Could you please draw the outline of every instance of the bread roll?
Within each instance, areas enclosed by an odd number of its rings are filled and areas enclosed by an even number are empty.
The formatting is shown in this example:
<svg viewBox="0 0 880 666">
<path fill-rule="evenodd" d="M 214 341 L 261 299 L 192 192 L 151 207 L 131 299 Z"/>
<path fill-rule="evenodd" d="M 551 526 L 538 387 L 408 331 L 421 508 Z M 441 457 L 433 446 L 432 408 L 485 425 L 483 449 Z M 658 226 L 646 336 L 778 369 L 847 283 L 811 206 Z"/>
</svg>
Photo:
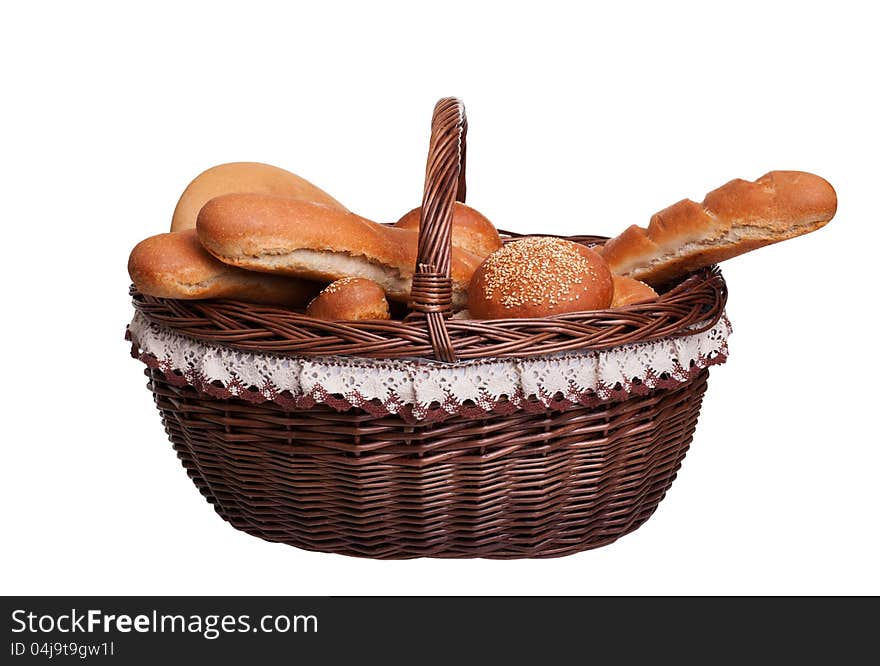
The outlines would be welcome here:
<svg viewBox="0 0 880 666">
<path fill-rule="evenodd" d="M 256 303 L 294 307 L 304 307 L 319 289 L 317 284 L 293 278 L 266 275 L 247 271 L 224 264 L 213 257 L 200 244 L 194 229 L 182 232 L 165 233 L 142 240 L 132 251 L 128 263 L 129 274 L 136 288 L 143 294 L 164 298 L 190 299 L 228 298 Z"/>
<path fill-rule="evenodd" d="M 185 189 L 178 202 L 172 218 L 171 231 L 181 231 L 186 229 L 195 228 L 198 212 L 205 203 L 214 197 L 226 194 L 247 192 L 269 194 L 322 203 L 342 210 L 346 210 L 342 205 L 328 194 L 308 181 L 288 171 L 271 165 L 252 162 L 238 162 L 218 165 L 201 173 Z"/>
<path fill-rule="evenodd" d="M 610 307 L 615 308 L 649 301 L 658 298 L 658 294 L 648 285 L 643 282 L 630 278 L 616 275 L 612 276 L 613 286 L 613 295 Z"/>
<path fill-rule="evenodd" d="M 333 282 L 344 277 L 363 277 L 377 282 L 391 300 L 408 301 L 417 258 L 418 232 L 385 226 L 329 206 L 285 198 L 253 194 L 232 194 L 213 199 L 201 209 L 197 225 L 199 237 L 204 247 L 223 262 L 247 269 Z M 458 248 L 451 248 L 451 275 L 453 283 L 453 307 L 463 308 L 467 300 L 467 286 L 480 261 L 478 257 Z"/>
<path fill-rule="evenodd" d="M 317 319 L 330 320 L 385 320 L 390 319 L 388 302 L 382 289 L 376 282 L 363 278 L 346 277 L 331 283 L 314 298 L 306 309 L 306 314 Z"/>
<path fill-rule="evenodd" d="M 473 319 L 489 319 L 550 316 L 570 312 L 608 308 L 611 302 L 613 290 L 611 274 L 604 261 L 597 253 L 583 245 L 560 239 L 545 237 L 533 237 L 509 243 L 486 259 L 474 274 L 470 286 L 468 310 Z"/>
<path fill-rule="evenodd" d="M 651 284 L 661 284 L 681 277 L 689 272 L 730 258 L 751 250 L 810 232 L 822 227 L 835 215 L 837 202 L 835 191 L 828 182 L 816 175 L 794 171 L 773 171 L 753 182 L 734 180 L 707 194 L 701 204 L 685 199 L 655 214 L 646 229 L 634 225 L 606 243 L 601 253 L 614 274 L 635 278 Z"/>
<path fill-rule="evenodd" d="M 454 202 L 451 232 L 451 244 L 472 253 L 483 259 L 501 247 L 502 243 L 496 228 L 486 217 L 476 210 L 460 202 Z M 407 229 L 419 230 L 421 207 L 417 207 L 406 214 L 395 223 L 395 227 Z"/>
</svg>

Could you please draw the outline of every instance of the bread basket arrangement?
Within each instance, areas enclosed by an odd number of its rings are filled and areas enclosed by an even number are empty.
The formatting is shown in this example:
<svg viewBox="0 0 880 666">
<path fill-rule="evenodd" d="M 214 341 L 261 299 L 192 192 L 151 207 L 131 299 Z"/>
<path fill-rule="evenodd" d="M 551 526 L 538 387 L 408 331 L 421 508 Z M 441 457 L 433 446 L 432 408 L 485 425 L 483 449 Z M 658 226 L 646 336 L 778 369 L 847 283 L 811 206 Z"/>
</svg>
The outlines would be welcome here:
<svg viewBox="0 0 880 666">
<path fill-rule="evenodd" d="M 177 206 L 198 207 L 198 227 L 149 239 L 136 248 L 129 265 L 135 314 L 127 332 L 133 355 L 145 363 L 150 388 L 171 442 L 193 483 L 224 520 L 253 536 L 310 550 L 376 558 L 453 557 L 521 558 L 562 556 L 611 543 L 645 523 L 665 496 L 691 443 L 711 367 L 727 360 L 726 284 L 715 262 L 822 226 L 834 215 L 833 189 L 818 177 L 798 172 L 775 172 L 754 183 L 735 181 L 709 195 L 701 205 L 685 200 L 654 216 L 648 229 L 633 226 L 611 241 L 593 236 L 531 239 L 504 232 L 497 234 L 499 249 L 463 249 L 467 228 L 456 216 L 465 209 L 466 120 L 461 102 L 447 97 L 434 110 L 422 207 L 409 216 L 412 225 L 379 225 L 356 217 L 318 189 L 277 193 L 262 175 L 257 195 L 241 181 L 227 185 L 231 195 Z M 646 293 L 621 298 L 624 285 Z M 195 274 L 200 260 L 216 273 Z M 188 276 L 167 290 L 171 274 Z"/>
</svg>

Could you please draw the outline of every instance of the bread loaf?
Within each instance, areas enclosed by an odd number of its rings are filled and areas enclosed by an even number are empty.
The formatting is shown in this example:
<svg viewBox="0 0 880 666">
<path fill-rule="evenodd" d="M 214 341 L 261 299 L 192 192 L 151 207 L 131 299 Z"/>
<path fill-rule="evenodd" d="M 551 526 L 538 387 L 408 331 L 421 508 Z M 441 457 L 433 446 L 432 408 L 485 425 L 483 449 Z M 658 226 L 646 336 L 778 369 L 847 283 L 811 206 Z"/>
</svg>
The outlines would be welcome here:
<svg viewBox="0 0 880 666">
<path fill-rule="evenodd" d="M 701 204 L 685 199 L 655 214 L 646 229 L 634 225 L 606 243 L 601 253 L 614 274 L 629 277 L 652 284 L 661 284 L 678 278 L 696 269 L 722 261 L 756 248 L 808 233 L 824 226 L 835 215 L 837 202 L 835 191 L 827 181 L 813 174 L 795 171 L 773 171 L 753 182 L 734 180 L 707 194 Z"/>
<path fill-rule="evenodd" d="M 613 291 L 611 274 L 602 258 L 592 250 L 583 245 L 562 239 L 546 237 L 533 237 L 509 243 L 488 257 L 474 274 L 470 287 L 468 310 L 472 318 L 481 319 L 544 317 L 570 312 L 608 308 L 610 304 Z"/>
<path fill-rule="evenodd" d="M 658 294 L 648 285 L 643 282 L 630 278 L 616 275 L 612 276 L 613 286 L 613 295 L 610 307 L 615 308 L 650 301 L 658 297 Z"/>
<path fill-rule="evenodd" d="M 501 247 L 502 243 L 496 228 L 486 217 L 476 210 L 460 202 L 455 202 L 453 208 L 453 217 L 451 229 L 451 244 L 472 253 L 483 259 Z M 421 207 L 417 207 L 406 214 L 393 226 L 406 229 L 419 230 Z"/>
<path fill-rule="evenodd" d="M 171 231 L 180 231 L 195 227 L 198 213 L 202 206 L 212 198 L 225 194 L 250 192 L 277 195 L 321 203 L 343 210 L 343 206 L 328 194 L 308 181 L 288 171 L 271 165 L 252 162 L 238 162 L 218 165 L 201 173 L 186 188 L 179 199 L 172 218 Z"/>
<path fill-rule="evenodd" d="M 128 265 L 129 274 L 135 286 L 142 294 L 175 299 L 201 299 L 222 298 L 289 307 L 304 307 L 319 290 L 318 284 L 293 278 L 260 274 L 236 268 L 220 262 L 203 249 L 197 238 L 195 229 L 182 232 L 165 233 L 142 240 L 131 252 Z"/>
<path fill-rule="evenodd" d="M 320 292 L 307 307 L 306 314 L 317 319 L 330 320 L 390 320 L 389 307 L 383 290 L 376 282 L 363 278 L 348 277 L 333 282 Z"/>
<path fill-rule="evenodd" d="M 405 302 L 409 299 L 417 258 L 418 232 L 386 226 L 326 205 L 258 194 L 230 194 L 213 199 L 204 206 L 199 214 L 197 226 L 200 241 L 209 252 L 225 263 L 252 270 L 331 282 L 344 277 L 362 277 L 378 282 L 390 299 Z M 457 309 L 465 306 L 467 299 L 467 286 L 480 261 L 478 257 L 453 246 L 450 263 L 453 286 L 453 306 Z"/>
</svg>

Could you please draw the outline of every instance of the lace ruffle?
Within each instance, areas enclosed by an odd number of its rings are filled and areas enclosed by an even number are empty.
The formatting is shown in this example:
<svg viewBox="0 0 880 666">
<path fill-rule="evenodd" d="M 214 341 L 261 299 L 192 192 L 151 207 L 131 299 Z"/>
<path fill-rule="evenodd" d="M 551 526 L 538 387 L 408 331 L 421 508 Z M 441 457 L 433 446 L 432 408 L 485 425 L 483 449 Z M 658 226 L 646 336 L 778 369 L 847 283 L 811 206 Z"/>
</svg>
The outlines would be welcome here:
<svg viewBox="0 0 880 666">
<path fill-rule="evenodd" d="M 153 368 L 161 370 L 172 383 L 189 386 L 218 398 L 237 398 L 256 403 L 271 401 L 286 409 L 303 409 L 322 403 L 341 411 L 357 407 L 374 414 L 398 414 L 411 421 L 438 420 L 452 414 L 478 416 L 490 411 L 508 413 L 518 410 L 562 409 L 577 404 L 588 406 L 650 392 L 656 388 L 669 388 L 687 381 L 704 368 L 726 361 L 730 323 L 724 315 L 712 329 L 689 336 L 623 346 L 599 352 L 565 353 L 525 359 L 485 359 L 446 364 L 422 360 L 405 361 L 341 357 L 297 357 L 245 352 L 200 342 L 150 323 L 144 316 L 137 312 L 125 335 L 133 344 L 132 355 Z"/>
</svg>

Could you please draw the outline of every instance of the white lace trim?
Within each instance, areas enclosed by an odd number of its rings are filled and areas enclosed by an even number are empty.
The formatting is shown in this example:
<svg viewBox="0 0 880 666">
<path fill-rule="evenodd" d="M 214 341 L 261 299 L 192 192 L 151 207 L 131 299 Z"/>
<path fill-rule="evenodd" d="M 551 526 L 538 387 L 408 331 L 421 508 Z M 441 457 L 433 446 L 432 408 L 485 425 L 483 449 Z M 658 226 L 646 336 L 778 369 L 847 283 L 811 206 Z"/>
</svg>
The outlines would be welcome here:
<svg viewBox="0 0 880 666">
<path fill-rule="evenodd" d="M 623 346 L 604 351 L 580 353 L 569 352 L 531 358 L 475 360 L 446 365 L 425 360 L 385 360 L 342 357 L 293 357 L 240 351 L 201 342 L 151 323 L 137 312 L 128 329 L 141 359 L 183 382 L 222 397 L 240 397 L 257 403 L 268 400 L 302 407 L 321 402 L 340 408 L 372 405 L 388 413 L 403 413 L 420 420 L 439 410 L 450 415 L 474 408 L 488 412 L 503 403 L 509 411 L 536 397 L 544 407 L 563 402 L 577 403 L 600 402 L 688 381 L 697 370 L 725 361 L 730 324 L 725 315 L 711 329 L 689 336 Z"/>
</svg>

